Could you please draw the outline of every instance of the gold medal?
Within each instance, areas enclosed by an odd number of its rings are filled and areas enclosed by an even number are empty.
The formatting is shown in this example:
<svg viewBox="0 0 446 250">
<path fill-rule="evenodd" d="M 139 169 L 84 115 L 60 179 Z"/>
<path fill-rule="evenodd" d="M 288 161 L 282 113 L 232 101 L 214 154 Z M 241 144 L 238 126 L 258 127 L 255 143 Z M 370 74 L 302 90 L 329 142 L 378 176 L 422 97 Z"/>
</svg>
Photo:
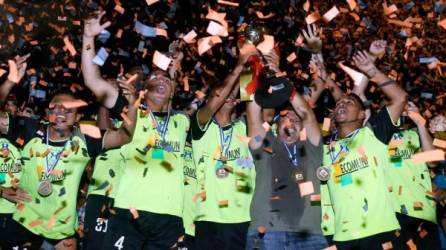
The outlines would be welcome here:
<svg viewBox="0 0 446 250">
<path fill-rule="evenodd" d="M 38 192 L 42 197 L 46 197 L 50 195 L 51 194 L 53 190 L 51 182 L 47 180 L 43 180 L 45 181 L 41 181 L 38 186 Z"/>
</svg>

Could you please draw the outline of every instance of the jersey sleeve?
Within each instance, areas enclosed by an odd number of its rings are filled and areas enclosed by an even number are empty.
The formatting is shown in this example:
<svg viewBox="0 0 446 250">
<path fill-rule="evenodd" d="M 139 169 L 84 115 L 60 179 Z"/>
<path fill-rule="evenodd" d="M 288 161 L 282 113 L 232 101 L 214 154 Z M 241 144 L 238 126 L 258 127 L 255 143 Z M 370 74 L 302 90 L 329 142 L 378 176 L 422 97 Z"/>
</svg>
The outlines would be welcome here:
<svg viewBox="0 0 446 250">
<path fill-rule="evenodd" d="M 105 133 L 105 130 L 101 130 L 101 137 L 99 138 L 94 138 L 90 136 L 84 134 L 85 138 L 85 140 L 89 156 L 92 158 L 96 158 L 99 155 L 104 151 L 103 145 L 103 141 Z"/>
<path fill-rule="evenodd" d="M 113 119 L 117 119 L 121 120 L 122 119 L 120 116 L 120 115 L 125 107 L 129 104 L 126 98 L 120 93 L 118 96 L 114 106 L 110 109 L 109 108 L 110 116 Z"/>
<path fill-rule="evenodd" d="M 391 119 L 388 109 L 385 107 L 380 110 L 376 115 L 372 116 L 368 122 L 370 125 L 375 135 L 379 140 L 385 144 L 389 143 L 391 139 L 393 134 L 398 131 L 399 123 L 399 121 L 395 122 Z"/>
<path fill-rule="evenodd" d="M 192 133 L 192 139 L 194 140 L 198 140 L 204 135 L 208 128 L 210 123 L 213 121 L 210 118 L 206 125 L 202 126 L 199 124 L 197 115 L 198 111 L 192 115 L 192 116 L 190 120 L 190 126 Z"/>
</svg>

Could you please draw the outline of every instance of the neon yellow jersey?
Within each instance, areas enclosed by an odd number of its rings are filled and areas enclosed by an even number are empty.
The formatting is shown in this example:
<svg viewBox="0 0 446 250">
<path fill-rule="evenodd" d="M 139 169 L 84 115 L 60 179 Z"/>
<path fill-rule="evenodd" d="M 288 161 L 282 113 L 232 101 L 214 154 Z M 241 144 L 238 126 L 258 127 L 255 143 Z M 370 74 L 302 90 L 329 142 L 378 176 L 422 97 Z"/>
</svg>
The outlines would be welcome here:
<svg viewBox="0 0 446 250">
<path fill-rule="evenodd" d="M 30 231 L 37 235 L 41 235 L 47 238 L 54 239 L 61 239 L 75 234 L 75 229 L 77 225 L 76 204 L 79 185 L 84 169 L 90 160 L 85 139 L 75 134 L 65 145 L 55 146 L 47 145 L 42 138 L 35 137 L 28 142 L 24 147 L 22 151 L 22 156 L 25 162 L 20 181 L 20 186 L 33 197 L 32 201 L 23 205 L 17 205 L 17 209 L 14 213 L 13 218 L 20 223 Z M 45 172 L 47 156 L 53 152 L 59 152 L 63 150 L 61 155 L 54 169 L 46 176 Z M 49 196 L 43 197 L 38 192 L 39 183 L 44 180 L 50 181 L 52 185 L 52 192 Z"/>
<path fill-rule="evenodd" d="M 206 221 L 222 223 L 238 223 L 250 221 L 250 206 L 255 186 L 255 170 L 251 154 L 247 143 L 242 140 L 246 137 L 246 126 L 244 122 L 239 120 L 232 123 L 232 136 L 228 135 L 229 128 L 224 132 L 230 142 L 224 161 L 222 161 L 220 130 L 219 126 L 211 119 L 203 131 L 205 131 L 201 138 L 192 142 L 193 148 L 194 159 L 197 169 L 197 221 Z"/>
<path fill-rule="evenodd" d="M 92 194 L 96 195 L 107 196 L 114 199 L 119 183 L 119 181 L 123 171 L 122 160 L 120 149 L 111 149 L 113 150 L 108 150 L 97 157 L 95 161 L 94 168 L 91 181 L 88 190 L 88 195 Z"/>
<path fill-rule="evenodd" d="M 19 151 L 10 141 L 5 138 L 0 138 L 0 185 L 4 187 L 11 187 L 13 183 L 18 183 L 20 178 L 22 167 L 22 161 L 20 160 L 21 156 Z M 15 204 L 10 202 L 4 198 L 0 198 L 0 213 L 4 214 L 9 213 L 13 213 L 15 210 Z"/>
<path fill-rule="evenodd" d="M 327 236 L 329 235 L 333 235 L 335 231 L 335 225 L 333 207 L 330 197 L 327 184 L 322 184 L 322 182 L 320 186 L 321 200 L 321 216 L 322 214 L 321 225 L 322 233 Z"/>
<path fill-rule="evenodd" d="M 422 219 L 436 223 L 436 204 L 432 196 L 432 186 L 428 166 L 424 163 L 414 164 L 411 160 L 412 155 L 420 151 L 421 149 L 419 137 L 417 132 L 413 130 L 405 130 L 394 134 L 388 148 L 389 158 L 388 165 L 385 169 L 385 174 L 388 184 L 387 188 L 391 195 L 395 211 L 413 217 Z"/>
<path fill-rule="evenodd" d="M 196 170 L 195 165 L 193 159 L 193 154 L 191 145 L 187 142 L 186 144 L 183 157 L 184 159 L 184 186 L 185 184 L 184 191 L 185 193 L 184 198 L 183 219 L 183 223 L 185 230 L 186 234 L 193 236 L 195 236 L 195 229 L 194 222 L 196 215 L 196 205 L 193 201 L 193 197 L 196 192 Z"/>
<path fill-rule="evenodd" d="M 331 176 L 327 183 L 334 214 L 334 241 L 346 241 L 363 238 L 373 235 L 398 229 L 399 225 L 394 212 L 390 195 L 387 190 L 384 173 L 384 167 L 386 166 L 387 146 L 377 138 L 369 127 L 364 127 L 359 129 L 357 133 L 350 138 L 343 139 L 332 142 L 332 146 L 328 145 L 324 146 L 324 165 L 330 168 Z M 340 150 L 342 146 L 345 150 Z M 335 158 L 334 162 L 331 158 Z"/>
<path fill-rule="evenodd" d="M 169 145 L 170 150 L 163 149 L 163 142 L 150 114 L 140 109 L 137 116 L 135 131 L 131 142 L 121 147 L 121 153 L 124 158 L 122 163 L 124 169 L 115 199 L 115 206 L 119 208 L 126 209 L 134 208 L 138 210 L 146 211 L 154 213 L 172 215 L 182 217 L 184 189 L 183 158 L 184 148 L 189 127 L 189 117 L 179 112 L 172 112 L 167 128 L 165 136 L 165 142 Z M 156 119 L 161 122 L 160 116 L 165 116 L 165 114 L 155 114 Z"/>
</svg>

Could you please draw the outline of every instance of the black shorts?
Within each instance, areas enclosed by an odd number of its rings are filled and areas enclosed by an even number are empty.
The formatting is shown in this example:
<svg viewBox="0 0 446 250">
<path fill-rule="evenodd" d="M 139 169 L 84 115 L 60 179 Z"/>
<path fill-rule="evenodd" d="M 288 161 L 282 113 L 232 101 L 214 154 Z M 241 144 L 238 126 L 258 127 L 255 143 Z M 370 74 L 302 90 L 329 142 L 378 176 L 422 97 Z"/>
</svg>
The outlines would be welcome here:
<svg viewBox="0 0 446 250">
<path fill-rule="evenodd" d="M 408 216 L 400 213 L 395 213 L 401 227 L 401 230 L 399 231 L 400 235 L 397 240 L 397 245 L 394 249 L 410 249 L 407 243 L 408 241 L 412 240 L 413 244 L 417 246 L 417 249 L 441 250 L 441 245 L 438 227 L 435 223 L 421 219 Z"/>
<path fill-rule="evenodd" d="M 204 221 L 195 221 L 195 237 L 196 249 L 208 249 L 217 250 L 221 249 L 230 250 L 244 250 L 246 246 L 247 232 L 248 232 L 249 222 L 239 223 L 220 223 Z"/>
<path fill-rule="evenodd" d="M 334 241 L 335 246 L 339 250 L 361 250 L 365 249 L 370 250 L 383 250 L 383 244 L 388 242 L 392 242 L 393 249 L 400 249 L 395 247 L 397 243 L 396 242 L 396 236 L 395 231 L 389 231 L 391 232 L 386 232 L 359 239 L 347 241 Z"/>
<path fill-rule="evenodd" d="M 51 239 L 36 235 L 27 229 L 19 223 L 12 219 L 12 214 L 0 214 L 0 221 L 2 222 L 0 230 L 0 249 L 5 250 L 17 250 L 21 249 L 34 250 L 40 250 L 43 242 L 46 241 L 55 247 L 58 243 L 67 239 L 71 239 L 75 237 L 74 235 L 61 239 Z"/>
<path fill-rule="evenodd" d="M 83 250 L 98 250 L 102 249 L 105 236 L 107 231 L 109 227 L 109 221 L 110 215 L 109 210 L 113 204 L 113 200 L 112 198 L 100 195 L 93 195 L 88 196 L 86 204 L 85 212 L 84 227 Z"/>
<path fill-rule="evenodd" d="M 160 214 L 143 211 L 138 211 L 139 218 L 134 219 L 129 209 L 123 209 L 115 208 L 116 214 L 111 216 L 109 223 L 107 232 L 105 237 L 103 249 L 117 250 L 138 249 L 162 250 L 169 249 L 177 243 L 179 239 L 184 233 L 182 218 L 176 216 L 164 214 Z"/>
</svg>

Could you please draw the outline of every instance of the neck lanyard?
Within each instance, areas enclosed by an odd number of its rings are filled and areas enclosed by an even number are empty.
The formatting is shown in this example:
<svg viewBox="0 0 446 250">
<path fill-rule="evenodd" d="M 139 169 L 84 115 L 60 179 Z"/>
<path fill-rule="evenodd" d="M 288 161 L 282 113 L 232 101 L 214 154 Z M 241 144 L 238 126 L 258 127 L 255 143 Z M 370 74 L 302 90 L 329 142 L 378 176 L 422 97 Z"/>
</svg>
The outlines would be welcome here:
<svg viewBox="0 0 446 250">
<path fill-rule="evenodd" d="M 297 151 L 297 146 L 295 143 L 293 146 L 293 152 L 292 154 L 287 144 L 283 142 L 283 144 L 285 147 L 287 151 L 289 159 L 290 159 L 294 167 L 298 167 L 299 163 Z"/>
<path fill-rule="evenodd" d="M 225 135 L 222 127 L 219 125 L 220 135 L 221 153 L 222 158 L 223 157 L 227 157 L 228 156 L 229 148 L 231 144 L 232 140 L 233 128 L 232 123 L 231 126 L 229 134 L 226 137 Z M 227 148 L 226 146 L 227 144 Z"/>
<path fill-rule="evenodd" d="M 168 109 L 168 112 L 166 120 L 163 122 L 158 122 L 152 111 L 150 109 L 150 113 L 152 120 L 155 124 L 158 132 L 163 142 L 164 140 L 165 142 L 165 136 L 167 131 L 171 113 L 170 114 L 170 109 Z"/>
<path fill-rule="evenodd" d="M 71 139 L 72 136 L 70 135 L 69 139 L 66 141 L 62 149 L 61 150 L 54 153 L 51 149 L 50 152 L 50 153 L 45 156 L 45 163 L 46 163 L 44 175 L 47 179 L 49 177 L 51 172 L 54 170 L 57 165 L 66 146 Z M 47 148 L 49 148 L 49 129 L 47 126 L 46 141 Z"/>
<path fill-rule="evenodd" d="M 348 146 L 356 135 L 357 135 L 360 129 L 357 129 L 345 137 L 348 138 L 348 141 L 340 146 L 340 150 L 339 151 L 335 156 L 334 151 L 334 142 L 336 141 L 338 133 L 337 135 L 337 133 L 330 139 L 329 146 L 329 152 L 332 164 L 335 162 L 342 152 L 348 152 Z"/>
</svg>

